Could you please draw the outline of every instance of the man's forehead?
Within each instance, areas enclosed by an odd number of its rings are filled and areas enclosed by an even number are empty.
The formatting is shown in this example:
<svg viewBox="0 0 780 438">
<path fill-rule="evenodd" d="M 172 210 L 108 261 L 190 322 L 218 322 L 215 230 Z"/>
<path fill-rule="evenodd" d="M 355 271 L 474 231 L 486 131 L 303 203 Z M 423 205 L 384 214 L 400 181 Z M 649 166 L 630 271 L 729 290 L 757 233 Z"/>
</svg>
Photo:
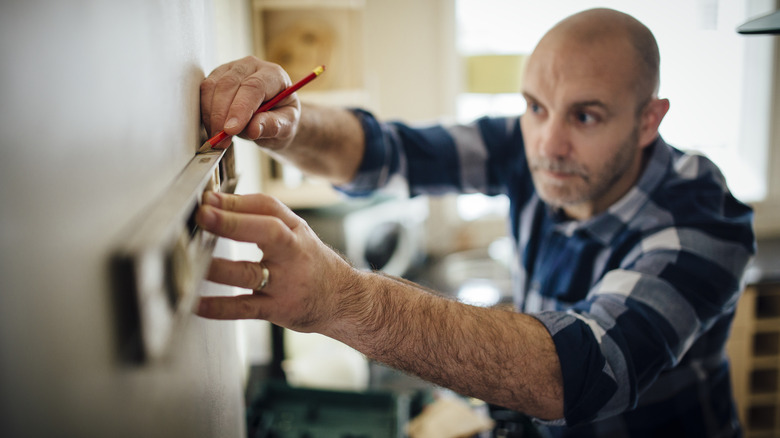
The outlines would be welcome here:
<svg viewBox="0 0 780 438">
<path fill-rule="evenodd" d="M 574 38 L 569 38 L 561 37 L 542 40 L 528 59 L 528 69 L 535 69 L 550 70 L 546 73 L 576 75 L 601 74 L 617 70 L 621 70 L 636 64 L 637 60 L 636 51 L 629 41 L 623 38 L 616 38 L 585 41 Z"/>
<path fill-rule="evenodd" d="M 570 104 L 577 102 L 596 102 L 609 103 L 615 95 L 633 91 L 638 75 L 637 69 L 632 57 L 623 55 L 620 49 L 614 47 L 578 45 L 574 44 L 543 47 L 536 49 L 528 61 L 524 77 L 523 90 L 538 99 L 552 99 L 555 95 L 559 99 L 564 98 Z"/>
</svg>

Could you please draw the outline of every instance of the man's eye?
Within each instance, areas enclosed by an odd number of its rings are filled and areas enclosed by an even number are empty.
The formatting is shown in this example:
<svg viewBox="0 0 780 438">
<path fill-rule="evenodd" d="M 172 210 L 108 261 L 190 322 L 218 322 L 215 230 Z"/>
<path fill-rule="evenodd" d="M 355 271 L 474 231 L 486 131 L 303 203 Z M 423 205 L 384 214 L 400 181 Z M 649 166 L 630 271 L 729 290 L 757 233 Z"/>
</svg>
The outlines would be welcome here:
<svg viewBox="0 0 780 438">
<path fill-rule="evenodd" d="M 530 103 L 529 106 L 530 111 L 535 114 L 539 114 L 542 110 L 540 105 L 536 103 Z"/>
<path fill-rule="evenodd" d="M 583 112 L 579 112 L 574 115 L 576 119 L 579 123 L 588 125 L 589 124 L 593 124 L 597 122 L 598 118 L 594 115 L 589 113 Z"/>
</svg>

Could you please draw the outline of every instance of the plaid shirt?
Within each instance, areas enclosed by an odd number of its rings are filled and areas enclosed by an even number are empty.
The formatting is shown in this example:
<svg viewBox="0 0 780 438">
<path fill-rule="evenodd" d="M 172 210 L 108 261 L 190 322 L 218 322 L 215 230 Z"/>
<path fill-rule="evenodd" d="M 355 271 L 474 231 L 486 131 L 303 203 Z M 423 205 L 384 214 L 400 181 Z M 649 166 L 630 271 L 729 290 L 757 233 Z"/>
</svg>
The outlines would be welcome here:
<svg viewBox="0 0 780 438">
<path fill-rule="evenodd" d="M 366 151 L 357 177 L 341 190 L 358 195 L 377 190 L 400 176 L 406 181 L 411 195 L 453 192 L 480 192 L 490 195 L 505 194 L 509 197 L 512 233 L 517 245 L 516 300 L 518 310 L 534 315 L 547 327 L 557 348 L 564 381 L 564 419 L 539 423 L 540 429 L 554 436 L 735 436 L 741 434 L 731 392 L 725 345 L 742 285 L 742 273 L 755 250 L 751 209 L 732 197 L 718 168 L 705 157 L 681 152 L 659 139 L 646 149 L 647 165 L 636 185 L 604 213 L 584 221 L 570 221 L 543 203 L 535 192 L 525 157 L 519 118 L 483 118 L 469 125 L 412 127 L 399 123 L 379 123 L 371 114 L 356 110 L 366 134 Z"/>
</svg>

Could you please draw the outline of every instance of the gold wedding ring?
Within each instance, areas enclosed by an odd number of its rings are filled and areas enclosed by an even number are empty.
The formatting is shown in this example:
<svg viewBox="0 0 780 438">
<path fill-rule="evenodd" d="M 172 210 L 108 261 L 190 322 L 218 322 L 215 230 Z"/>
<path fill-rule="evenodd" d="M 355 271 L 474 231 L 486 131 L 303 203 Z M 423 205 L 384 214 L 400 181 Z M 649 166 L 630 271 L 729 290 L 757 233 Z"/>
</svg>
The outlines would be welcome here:
<svg viewBox="0 0 780 438">
<path fill-rule="evenodd" d="M 267 284 L 269 280 L 270 275 L 270 271 L 269 270 L 265 265 L 260 262 L 257 263 L 260 267 L 262 271 L 262 279 L 259 286 L 256 290 L 262 290 Z"/>
</svg>

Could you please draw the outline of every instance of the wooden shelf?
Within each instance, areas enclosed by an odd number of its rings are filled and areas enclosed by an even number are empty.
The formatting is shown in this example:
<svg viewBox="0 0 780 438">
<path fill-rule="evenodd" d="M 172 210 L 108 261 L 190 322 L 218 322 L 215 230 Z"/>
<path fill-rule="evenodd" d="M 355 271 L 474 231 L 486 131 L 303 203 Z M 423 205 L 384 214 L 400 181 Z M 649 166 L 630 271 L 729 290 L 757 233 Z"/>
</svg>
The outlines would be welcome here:
<svg viewBox="0 0 780 438">
<path fill-rule="evenodd" d="M 254 50 L 256 57 L 280 64 L 294 81 L 307 74 L 317 65 L 326 65 L 326 73 L 297 93 L 303 102 L 342 107 L 366 107 L 370 105 L 365 85 L 364 38 L 364 18 L 365 0 L 253 0 L 252 7 Z M 292 208 L 311 208 L 331 205 L 340 201 L 341 197 L 329 184 L 303 177 L 298 184 L 289 182 L 297 178 L 297 174 L 264 154 L 261 164 L 261 187 L 264 192 L 277 198 Z"/>
<path fill-rule="evenodd" d="M 780 283 L 761 283 L 748 286 L 739 301 L 731 335 L 727 347 L 732 367 L 732 381 L 737 408 L 747 438 L 775 437 L 780 436 Z"/>
</svg>

